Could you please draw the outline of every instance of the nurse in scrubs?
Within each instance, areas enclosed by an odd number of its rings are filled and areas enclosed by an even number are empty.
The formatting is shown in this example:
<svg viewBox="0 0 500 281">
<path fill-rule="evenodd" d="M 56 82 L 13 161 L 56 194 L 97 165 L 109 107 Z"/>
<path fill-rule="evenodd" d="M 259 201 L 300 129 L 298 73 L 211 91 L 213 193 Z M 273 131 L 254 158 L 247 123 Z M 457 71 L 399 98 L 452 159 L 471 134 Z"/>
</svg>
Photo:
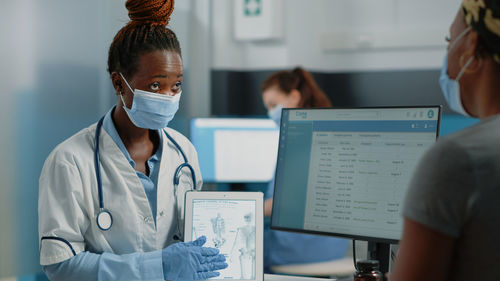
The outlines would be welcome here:
<svg viewBox="0 0 500 281">
<path fill-rule="evenodd" d="M 264 231 L 264 266 L 266 272 L 271 272 L 270 267 L 278 265 L 310 263 L 328 261 L 345 257 L 348 246 L 348 239 L 332 238 L 314 235 L 302 234 L 272 230 L 266 227 Z M 278 126 L 280 125 L 281 112 L 283 108 L 307 108 L 330 107 L 332 106 L 329 99 L 316 83 L 310 73 L 299 66 L 291 71 L 279 71 L 266 78 L 261 87 L 263 100 L 265 107 L 267 108 L 269 117 L 275 121 Z M 271 181 L 265 194 L 266 200 L 264 204 L 265 211 L 264 212 L 265 216 L 270 216 L 272 212 L 272 208 L 274 189 L 274 180 Z"/>
<path fill-rule="evenodd" d="M 186 243 L 182 242 L 184 194 L 188 190 L 201 189 L 202 184 L 196 151 L 187 138 L 167 126 L 177 111 L 182 90 L 183 68 L 179 43 L 174 32 L 166 27 L 174 5 L 174 0 L 127 0 L 126 5 L 131 20 L 116 35 L 109 49 L 108 69 L 118 102 L 110 109 L 98 123 L 82 130 L 57 146 L 46 159 L 39 181 L 39 219 L 40 263 L 50 280 L 199 280 L 219 276 L 218 271 L 227 267 L 224 256 L 220 255 L 217 249 L 204 247 L 205 237 Z"/>
</svg>

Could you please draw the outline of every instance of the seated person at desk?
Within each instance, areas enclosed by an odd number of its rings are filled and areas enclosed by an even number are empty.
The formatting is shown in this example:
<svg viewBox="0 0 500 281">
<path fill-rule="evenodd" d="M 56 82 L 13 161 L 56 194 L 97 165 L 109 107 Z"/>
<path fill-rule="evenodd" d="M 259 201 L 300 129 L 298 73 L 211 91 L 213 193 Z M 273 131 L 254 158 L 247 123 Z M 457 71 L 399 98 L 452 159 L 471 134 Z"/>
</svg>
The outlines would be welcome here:
<svg viewBox="0 0 500 281">
<path fill-rule="evenodd" d="M 497 267 L 500 263 L 500 216 L 500 79 L 500 0 L 464 0 L 450 28 L 449 44 L 440 79 L 441 86 L 449 106 L 459 113 L 480 118 L 480 123 L 439 140 L 423 157 L 410 185 L 403 212 L 404 220 L 404 228 L 395 268 L 390 277 L 391 281 L 434 280 L 444 281 L 449 280 L 479 280 L 484 281 L 500 279 Z"/>
<path fill-rule="evenodd" d="M 290 264 L 302 264 L 328 261 L 344 257 L 347 251 L 348 245 L 348 240 L 305 234 L 298 234 L 289 232 L 272 230 L 266 227 L 264 231 L 264 271 L 270 272 L 270 266 Z M 301 108 L 324 107 L 331 107 L 331 102 L 325 94 L 318 86 L 310 73 L 299 67 L 291 71 L 279 71 L 266 78 L 261 87 L 264 105 L 268 110 L 270 118 L 274 120 L 278 126 L 280 125 L 281 111 L 282 108 Z M 264 212 L 265 216 L 271 216 L 274 188 L 274 180 L 272 180 L 265 195 Z"/>
</svg>

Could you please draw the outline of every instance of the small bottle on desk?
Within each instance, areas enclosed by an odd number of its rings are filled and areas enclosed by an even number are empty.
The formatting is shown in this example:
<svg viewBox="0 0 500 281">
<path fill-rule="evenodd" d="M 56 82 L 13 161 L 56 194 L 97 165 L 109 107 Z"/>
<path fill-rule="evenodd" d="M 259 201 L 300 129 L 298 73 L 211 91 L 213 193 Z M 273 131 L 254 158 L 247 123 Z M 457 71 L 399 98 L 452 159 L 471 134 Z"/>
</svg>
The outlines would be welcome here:
<svg viewBox="0 0 500 281">
<path fill-rule="evenodd" d="M 357 261 L 357 270 L 354 274 L 354 281 L 381 281 L 383 280 L 383 276 L 381 272 L 379 270 L 379 262 L 376 260 L 360 260 L 362 261 Z"/>
</svg>

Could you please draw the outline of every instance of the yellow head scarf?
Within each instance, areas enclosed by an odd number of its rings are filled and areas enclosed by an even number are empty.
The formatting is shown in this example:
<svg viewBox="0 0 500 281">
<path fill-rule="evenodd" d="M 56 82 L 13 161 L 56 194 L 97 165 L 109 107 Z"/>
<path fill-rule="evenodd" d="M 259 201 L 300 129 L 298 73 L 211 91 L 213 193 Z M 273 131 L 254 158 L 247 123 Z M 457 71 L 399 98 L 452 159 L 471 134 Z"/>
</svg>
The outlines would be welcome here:
<svg viewBox="0 0 500 281">
<path fill-rule="evenodd" d="M 493 58 L 496 62 L 500 63 L 500 0 L 463 0 L 462 9 L 466 23 L 474 29 L 480 36 L 483 44 L 487 52 L 491 54 Z"/>
</svg>

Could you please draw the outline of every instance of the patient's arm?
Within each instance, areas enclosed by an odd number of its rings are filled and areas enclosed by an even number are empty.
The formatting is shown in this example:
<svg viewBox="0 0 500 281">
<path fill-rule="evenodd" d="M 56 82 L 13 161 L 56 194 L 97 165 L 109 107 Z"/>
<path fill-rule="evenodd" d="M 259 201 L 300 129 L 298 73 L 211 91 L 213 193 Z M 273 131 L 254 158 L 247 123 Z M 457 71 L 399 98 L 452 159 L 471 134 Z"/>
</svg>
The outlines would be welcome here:
<svg viewBox="0 0 500 281">
<path fill-rule="evenodd" d="M 390 275 L 390 281 L 419 281 L 423 280 L 430 281 L 441 281 L 448 280 L 450 271 L 455 243 L 455 238 L 440 233 L 412 220 L 405 218 L 403 233 L 394 270 Z"/>
</svg>

